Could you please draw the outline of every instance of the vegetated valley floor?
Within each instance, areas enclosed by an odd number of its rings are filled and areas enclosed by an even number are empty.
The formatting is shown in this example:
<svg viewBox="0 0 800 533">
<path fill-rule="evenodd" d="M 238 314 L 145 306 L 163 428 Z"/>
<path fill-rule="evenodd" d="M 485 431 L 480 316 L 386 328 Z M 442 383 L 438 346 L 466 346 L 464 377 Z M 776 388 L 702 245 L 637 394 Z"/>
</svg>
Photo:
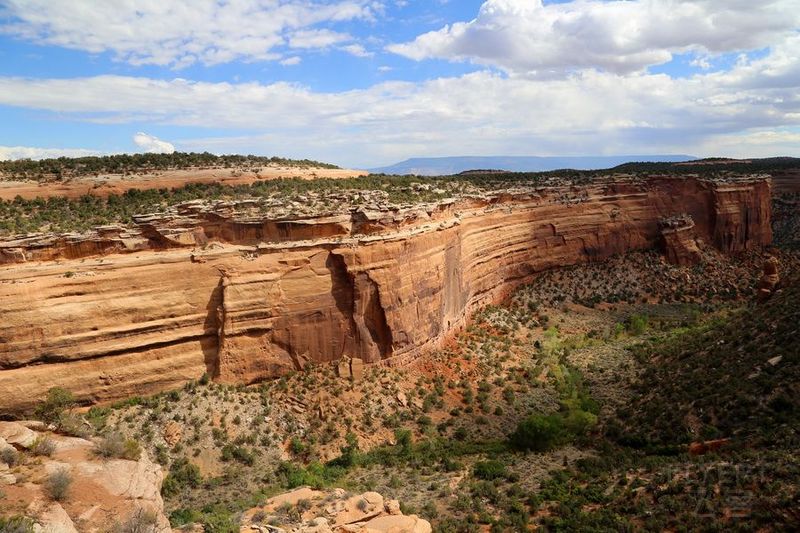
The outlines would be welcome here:
<svg viewBox="0 0 800 533">
<path fill-rule="evenodd" d="M 522 530 L 533 524 L 554 530 L 754 530 L 789 530 L 800 525 L 798 514 L 800 459 L 797 455 L 800 285 L 789 277 L 781 293 L 759 306 L 752 297 L 766 254 L 756 251 L 732 259 L 704 249 L 704 263 L 694 267 L 671 267 L 653 252 L 635 253 L 605 262 L 544 272 L 501 305 L 484 309 L 447 347 L 403 369 L 370 367 L 354 379 L 338 376 L 333 366 L 323 365 L 252 389 L 196 382 L 181 390 L 151 398 L 136 398 L 112 408 L 95 408 L 87 415 L 99 429 L 117 428 L 138 439 L 170 471 L 165 487 L 166 504 L 174 526 L 192 522 L 237 525 L 237 514 L 276 492 L 300 485 L 337 486 L 353 491 L 375 490 L 431 520 L 436 531 Z M 507 439 L 531 413 L 558 426 L 534 433 L 533 452 L 522 452 Z M 726 438 L 709 453 L 688 455 L 687 444 Z M 778 250 L 783 273 L 798 272 L 798 254 Z"/>
</svg>

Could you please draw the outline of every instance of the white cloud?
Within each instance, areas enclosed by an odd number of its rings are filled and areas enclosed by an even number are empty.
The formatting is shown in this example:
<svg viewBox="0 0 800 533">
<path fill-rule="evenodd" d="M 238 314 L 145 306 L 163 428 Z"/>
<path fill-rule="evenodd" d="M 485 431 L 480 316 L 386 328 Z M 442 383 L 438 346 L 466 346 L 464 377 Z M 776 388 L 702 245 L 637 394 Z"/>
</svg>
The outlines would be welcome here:
<svg viewBox="0 0 800 533">
<path fill-rule="evenodd" d="M 292 66 L 300 64 L 302 62 L 302 58 L 298 56 L 292 56 L 283 59 L 279 61 L 280 64 L 284 66 Z"/>
<path fill-rule="evenodd" d="M 767 157 L 779 155 L 800 155 L 800 131 L 794 131 L 781 128 L 773 130 L 758 129 L 737 134 L 714 135 L 702 140 L 698 148 L 709 154 L 713 154 L 723 157 Z"/>
<path fill-rule="evenodd" d="M 303 30 L 295 32 L 289 36 L 289 44 L 291 48 L 308 49 L 323 49 L 332 45 L 352 40 L 351 36 L 345 33 L 341 33 L 325 29 L 314 29 L 310 30 Z"/>
<path fill-rule="evenodd" d="M 366 50 L 362 45 L 358 44 L 352 44 L 341 47 L 342 50 L 354 56 L 359 57 L 370 57 L 374 55 L 374 54 Z"/>
<path fill-rule="evenodd" d="M 755 4 L 749 0 L 577 0 L 566 3 L 544 5 L 541 0 L 486 0 L 474 21 L 456 23 L 419 36 L 414 41 L 388 46 L 388 50 L 415 60 L 434 58 L 472 61 L 479 64 L 497 67 L 510 73 L 541 76 L 560 75 L 576 70 L 595 68 L 617 73 L 629 73 L 671 61 L 673 53 L 690 51 L 705 55 L 758 49 L 795 32 L 800 24 L 800 0 L 761 0 Z"/>
<path fill-rule="evenodd" d="M 161 140 L 156 137 L 143 132 L 138 132 L 133 137 L 134 143 L 143 151 L 147 153 L 163 153 L 170 154 L 176 151 L 173 144 Z"/>
<path fill-rule="evenodd" d="M 167 65 L 179 68 L 198 62 L 210 65 L 228 62 L 239 59 L 251 61 L 281 59 L 280 50 L 294 47 L 307 49 L 338 44 L 350 39 L 348 35 L 314 26 L 345 21 L 373 19 L 383 8 L 374 0 L 132 0 L 106 1 L 84 0 L 4 0 L 0 32 L 37 43 L 53 45 L 96 53 L 111 52 L 119 59 L 137 65 L 146 64 Z"/>
<path fill-rule="evenodd" d="M 0 105 L 51 111 L 74 120 L 117 123 L 150 123 L 206 128 L 255 131 L 247 137 L 176 140 L 181 149 L 263 153 L 328 160 L 347 165 L 375 165 L 414 155 L 477 154 L 552 155 L 686 152 L 695 155 L 715 155 L 715 150 L 737 151 L 734 138 L 761 133 L 737 147 L 745 157 L 749 149 L 800 156 L 800 145 L 792 146 L 785 135 L 769 138 L 769 132 L 790 131 L 800 124 L 800 34 L 775 43 L 767 56 L 757 60 L 743 60 L 726 72 L 709 72 L 682 79 L 648 73 L 620 74 L 588 70 L 557 78 L 509 77 L 486 71 L 416 83 L 389 81 L 363 89 L 322 93 L 294 83 L 217 83 L 110 76 L 75 79 L 48 79 L 0 78 Z"/>
<path fill-rule="evenodd" d="M 79 157 L 105 155 L 103 152 L 93 150 L 76 148 L 46 148 L 15 146 L 0 146 L 0 160 L 9 160 L 30 159 L 34 160 L 63 157 Z"/>
</svg>

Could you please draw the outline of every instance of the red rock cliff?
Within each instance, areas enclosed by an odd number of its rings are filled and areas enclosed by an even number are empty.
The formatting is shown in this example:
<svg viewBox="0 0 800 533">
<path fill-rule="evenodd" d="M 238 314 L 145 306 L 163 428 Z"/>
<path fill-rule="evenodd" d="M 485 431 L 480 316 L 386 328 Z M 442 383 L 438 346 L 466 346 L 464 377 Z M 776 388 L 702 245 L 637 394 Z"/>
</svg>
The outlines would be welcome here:
<svg viewBox="0 0 800 533">
<path fill-rule="evenodd" d="M 0 344 L 0 413 L 29 408 L 52 386 L 65 386 L 86 402 L 101 402 L 173 388 L 206 372 L 223 382 L 253 383 L 314 362 L 331 362 L 345 355 L 371 362 L 399 363 L 418 356 L 463 324 L 472 310 L 496 300 L 536 272 L 551 267 L 599 260 L 630 250 L 657 247 L 661 241 L 660 219 L 686 213 L 695 221 L 694 235 L 729 253 L 770 243 L 770 182 L 759 179 L 722 184 L 694 179 L 657 178 L 645 181 L 613 180 L 587 186 L 539 189 L 485 199 L 471 199 L 386 213 L 363 212 L 321 219 L 286 221 L 243 221 L 210 214 L 188 216 L 177 221 L 141 220 L 137 231 L 107 229 L 91 237 L 34 238 L 0 244 Z"/>
</svg>

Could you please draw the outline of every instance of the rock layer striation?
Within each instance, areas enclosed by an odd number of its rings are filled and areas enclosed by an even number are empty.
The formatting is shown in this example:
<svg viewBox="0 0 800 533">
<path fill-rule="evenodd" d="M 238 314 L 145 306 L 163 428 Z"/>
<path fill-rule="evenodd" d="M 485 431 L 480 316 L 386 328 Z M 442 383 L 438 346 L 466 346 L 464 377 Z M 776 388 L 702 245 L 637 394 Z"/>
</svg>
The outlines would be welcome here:
<svg viewBox="0 0 800 533">
<path fill-rule="evenodd" d="M 316 363 L 332 362 L 346 357 L 366 363 L 400 364 L 417 357 L 463 326 L 472 310 L 498 299 L 543 269 L 604 259 L 631 250 L 664 247 L 662 220 L 684 214 L 693 220 L 692 236 L 731 254 L 770 243 L 770 179 L 754 178 L 719 183 L 695 178 L 654 178 L 647 180 L 615 178 L 588 185 L 521 189 L 497 194 L 385 211 L 362 209 L 305 219 L 268 220 L 238 216 L 232 207 L 185 205 L 173 216 L 140 217 L 135 228 L 101 228 L 90 235 L 30 236 L 0 245 L 0 413 L 29 409 L 52 386 L 66 387 L 87 404 L 172 389 L 207 372 L 220 382 L 250 384 Z"/>
</svg>

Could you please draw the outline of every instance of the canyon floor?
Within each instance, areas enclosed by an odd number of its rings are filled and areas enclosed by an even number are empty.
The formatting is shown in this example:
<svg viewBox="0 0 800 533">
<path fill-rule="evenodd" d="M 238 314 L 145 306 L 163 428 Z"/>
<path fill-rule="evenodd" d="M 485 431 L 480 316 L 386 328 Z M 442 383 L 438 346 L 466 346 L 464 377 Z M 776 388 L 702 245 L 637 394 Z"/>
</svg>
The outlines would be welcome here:
<svg viewBox="0 0 800 533">
<path fill-rule="evenodd" d="M 279 532 L 666 531 L 794 531 L 800 529 L 800 276 L 800 194 L 789 189 L 775 191 L 771 206 L 773 245 L 726 253 L 699 238 L 687 264 L 670 264 L 660 251 L 639 249 L 571 266 L 554 266 L 534 273 L 492 305 L 482 305 L 436 346 L 401 366 L 387 360 L 368 365 L 358 358 L 306 364 L 303 369 L 248 386 L 221 383 L 207 373 L 162 394 L 122 395 L 103 389 L 111 400 L 90 407 L 70 390 L 55 388 L 27 414 L 38 419 L 0 422 L 0 533 L 56 532 Z M 162 257 L 191 253 L 191 265 L 233 244 L 187 247 L 174 235 L 176 250 L 144 249 L 129 254 L 103 255 L 84 243 L 70 253 L 87 255 L 48 260 L 43 251 L 61 244 L 52 234 L 21 237 L 15 231 L 81 230 L 113 221 L 133 232 L 132 213 L 148 204 L 166 212 L 178 205 L 167 230 L 195 229 L 197 220 L 179 211 L 187 193 L 215 201 L 220 191 L 207 184 L 196 189 L 125 194 L 121 202 L 17 200 L 0 204 L 0 228 L 28 256 L 9 255 L 5 272 L 24 279 L 26 271 L 58 270 L 54 284 L 78 282 L 85 261 L 135 262 L 138 253 Z M 391 223 L 416 224 L 400 207 L 503 186 L 494 176 L 487 183 L 443 180 L 423 185 L 409 177 L 344 178 L 353 188 L 331 193 L 331 181 L 276 181 L 240 189 L 262 195 L 250 208 L 261 215 L 296 211 L 308 217 L 345 204 L 376 205 L 382 220 L 352 218 L 367 228 Z M 578 188 L 547 198 L 547 210 L 586 202 Z M 579 187 L 588 177 L 560 181 L 558 187 Z M 83 233 L 80 242 L 101 242 L 105 235 Z M 46 354 L 31 368 L 44 367 L 58 357 Z"/>
<path fill-rule="evenodd" d="M 693 267 L 670 266 L 655 252 L 631 253 L 605 262 L 546 271 L 500 304 L 479 311 L 468 328 L 454 337 L 445 347 L 403 369 L 327 363 L 254 387 L 217 385 L 204 378 L 177 391 L 93 408 L 79 416 L 91 424 L 82 430 L 98 439 L 118 432 L 135 441 L 168 473 L 163 488 L 165 513 L 175 528 L 199 522 L 211 531 L 238 530 L 240 519 L 249 528 L 298 525 L 315 513 L 303 497 L 289 498 L 292 505 L 269 505 L 270 497 L 305 485 L 324 490 L 343 489 L 340 499 L 373 492 L 400 502 L 402 512 L 429 520 L 436 531 L 522 530 L 534 525 L 549 530 L 695 530 L 697 516 L 704 516 L 703 530 L 783 529 L 797 526 L 798 458 L 790 447 L 797 444 L 798 322 L 798 284 L 790 278 L 766 305 L 752 299 L 767 253 L 753 252 L 732 259 L 705 248 L 702 263 Z M 525 454 L 507 440 L 531 412 L 565 419 L 565 425 L 541 447 Z M 741 354 L 724 379 L 709 383 L 710 373 L 719 372 L 721 353 Z M 783 272 L 797 272 L 800 255 L 775 249 Z M 9 469 L 24 480 L 33 458 Z M 690 350 L 699 360 L 688 366 L 682 362 Z M 742 398 L 740 391 L 752 385 L 758 390 Z"/>
</svg>

